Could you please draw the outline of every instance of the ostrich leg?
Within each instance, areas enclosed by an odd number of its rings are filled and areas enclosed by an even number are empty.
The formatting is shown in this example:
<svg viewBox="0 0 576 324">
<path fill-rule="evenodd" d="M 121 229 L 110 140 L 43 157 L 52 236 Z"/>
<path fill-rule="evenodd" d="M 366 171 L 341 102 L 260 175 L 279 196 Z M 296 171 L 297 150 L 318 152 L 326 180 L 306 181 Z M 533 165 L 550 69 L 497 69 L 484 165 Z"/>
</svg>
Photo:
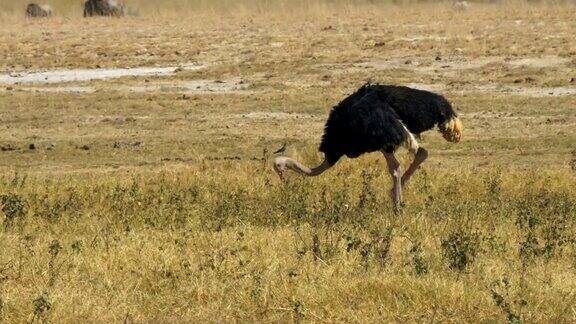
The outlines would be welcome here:
<svg viewBox="0 0 576 324">
<path fill-rule="evenodd" d="M 428 156 L 428 151 L 423 148 L 418 148 L 413 161 L 411 164 L 402 176 L 401 179 L 401 185 L 404 186 L 409 180 L 414 173 L 427 158 Z"/>
<path fill-rule="evenodd" d="M 395 207 L 398 207 L 402 200 L 402 184 L 401 177 L 400 164 L 394 155 L 394 153 L 388 153 L 383 151 L 388 166 L 389 172 L 392 178 L 393 183 L 393 187 L 391 193 L 391 197 Z"/>
</svg>

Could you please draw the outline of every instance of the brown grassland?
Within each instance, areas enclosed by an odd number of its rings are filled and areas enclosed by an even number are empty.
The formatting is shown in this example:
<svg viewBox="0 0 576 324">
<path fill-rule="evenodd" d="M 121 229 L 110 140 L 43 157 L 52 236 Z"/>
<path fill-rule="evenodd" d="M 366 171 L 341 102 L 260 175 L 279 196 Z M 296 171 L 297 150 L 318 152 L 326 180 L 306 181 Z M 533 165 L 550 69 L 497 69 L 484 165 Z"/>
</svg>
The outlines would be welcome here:
<svg viewBox="0 0 576 324">
<path fill-rule="evenodd" d="M 0 75 L 66 69 L 178 67 L 173 74 L 52 83 L 0 83 L 0 322 L 154 322 L 245 321 L 312 322 L 576 322 L 576 6 L 568 3 L 541 2 L 472 3 L 468 10 L 458 12 L 449 2 L 319 1 L 130 1 L 130 16 L 123 18 L 81 18 L 81 1 L 49 0 L 56 13 L 51 19 L 24 19 L 24 1 L 2 0 L 0 7 Z M 431 157 L 406 189 L 404 207 L 395 215 L 388 197 L 390 182 L 382 155 L 373 154 L 342 162 L 320 178 L 290 177 L 283 186 L 271 169 L 272 152 L 287 141 L 289 155 L 315 165 L 322 157 L 316 151 L 330 107 L 368 80 L 426 88 L 442 93 L 453 103 L 466 126 L 462 143 L 450 144 L 432 130 L 421 139 Z M 401 152 L 405 164 L 410 158 Z"/>
</svg>

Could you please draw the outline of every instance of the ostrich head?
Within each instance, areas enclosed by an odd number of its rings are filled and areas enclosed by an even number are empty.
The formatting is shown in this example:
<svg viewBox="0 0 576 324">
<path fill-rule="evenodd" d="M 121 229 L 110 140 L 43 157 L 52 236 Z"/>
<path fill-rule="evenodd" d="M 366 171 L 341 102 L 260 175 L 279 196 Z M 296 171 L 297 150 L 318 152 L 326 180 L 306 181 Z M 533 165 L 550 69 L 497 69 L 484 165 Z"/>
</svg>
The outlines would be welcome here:
<svg viewBox="0 0 576 324">
<path fill-rule="evenodd" d="M 274 165 L 274 169 L 281 179 L 284 179 L 283 174 L 287 169 L 287 158 L 283 157 L 276 157 L 274 160 L 273 167 Z"/>
<path fill-rule="evenodd" d="M 460 141 L 461 139 L 463 127 L 461 120 L 457 117 L 453 117 L 445 122 L 439 125 L 439 129 L 443 137 L 448 141 L 456 143 Z"/>
</svg>

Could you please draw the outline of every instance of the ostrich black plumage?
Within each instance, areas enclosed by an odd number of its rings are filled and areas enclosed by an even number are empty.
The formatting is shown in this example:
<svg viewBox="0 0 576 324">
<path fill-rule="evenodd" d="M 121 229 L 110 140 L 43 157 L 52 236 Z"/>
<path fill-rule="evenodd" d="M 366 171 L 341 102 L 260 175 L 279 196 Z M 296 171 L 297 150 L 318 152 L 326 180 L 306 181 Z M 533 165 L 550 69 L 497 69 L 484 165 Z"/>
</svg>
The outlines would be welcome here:
<svg viewBox="0 0 576 324">
<path fill-rule="evenodd" d="M 391 194 L 393 202 L 397 205 L 402 199 L 401 192 L 403 187 L 428 156 L 428 152 L 417 143 L 416 136 L 437 126 L 446 140 L 457 143 L 461 138 L 462 124 L 449 102 L 443 96 L 427 91 L 400 86 L 365 84 L 354 93 L 346 98 L 332 109 L 326 124 L 319 150 L 325 154 L 325 160 L 319 166 L 311 169 L 288 157 L 277 157 L 274 162 L 274 168 L 282 179 L 283 172 L 289 169 L 308 176 L 317 176 L 332 167 L 343 156 L 354 158 L 366 153 L 381 151 L 384 155 L 394 184 Z M 414 155 L 414 159 L 403 175 L 400 172 L 400 164 L 393 153 L 401 146 L 405 146 Z"/>
</svg>

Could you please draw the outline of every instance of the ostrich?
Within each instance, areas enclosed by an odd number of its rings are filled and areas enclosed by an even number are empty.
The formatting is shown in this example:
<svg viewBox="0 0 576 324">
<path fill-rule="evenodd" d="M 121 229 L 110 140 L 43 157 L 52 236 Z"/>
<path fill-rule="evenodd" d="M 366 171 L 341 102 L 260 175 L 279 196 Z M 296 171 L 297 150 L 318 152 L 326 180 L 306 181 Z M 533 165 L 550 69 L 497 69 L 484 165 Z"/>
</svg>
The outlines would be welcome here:
<svg viewBox="0 0 576 324">
<path fill-rule="evenodd" d="M 384 155 L 393 183 L 391 198 L 396 208 L 402 200 L 402 188 L 428 156 L 428 152 L 420 146 L 416 139 L 419 134 L 436 126 L 446 140 L 452 142 L 460 142 L 463 125 L 450 104 L 443 96 L 430 92 L 402 86 L 383 85 L 367 83 L 332 109 L 327 121 L 319 150 L 324 153 L 324 160 L 318 167 L 310 168 L 291 158 L 282 156 L 275 158 L 273 167 L 282 180 L 284 171 L 291 170 L 306 176 L 318 176 L 333 166 L 344 155 L 350 158 L 355 158 L 365 153 L 380 151 Z M 403 175 L 400 171 L 400 164 L 393 153 L 401 146 L 405 146 L 415 157 Z"/>
</svg>

